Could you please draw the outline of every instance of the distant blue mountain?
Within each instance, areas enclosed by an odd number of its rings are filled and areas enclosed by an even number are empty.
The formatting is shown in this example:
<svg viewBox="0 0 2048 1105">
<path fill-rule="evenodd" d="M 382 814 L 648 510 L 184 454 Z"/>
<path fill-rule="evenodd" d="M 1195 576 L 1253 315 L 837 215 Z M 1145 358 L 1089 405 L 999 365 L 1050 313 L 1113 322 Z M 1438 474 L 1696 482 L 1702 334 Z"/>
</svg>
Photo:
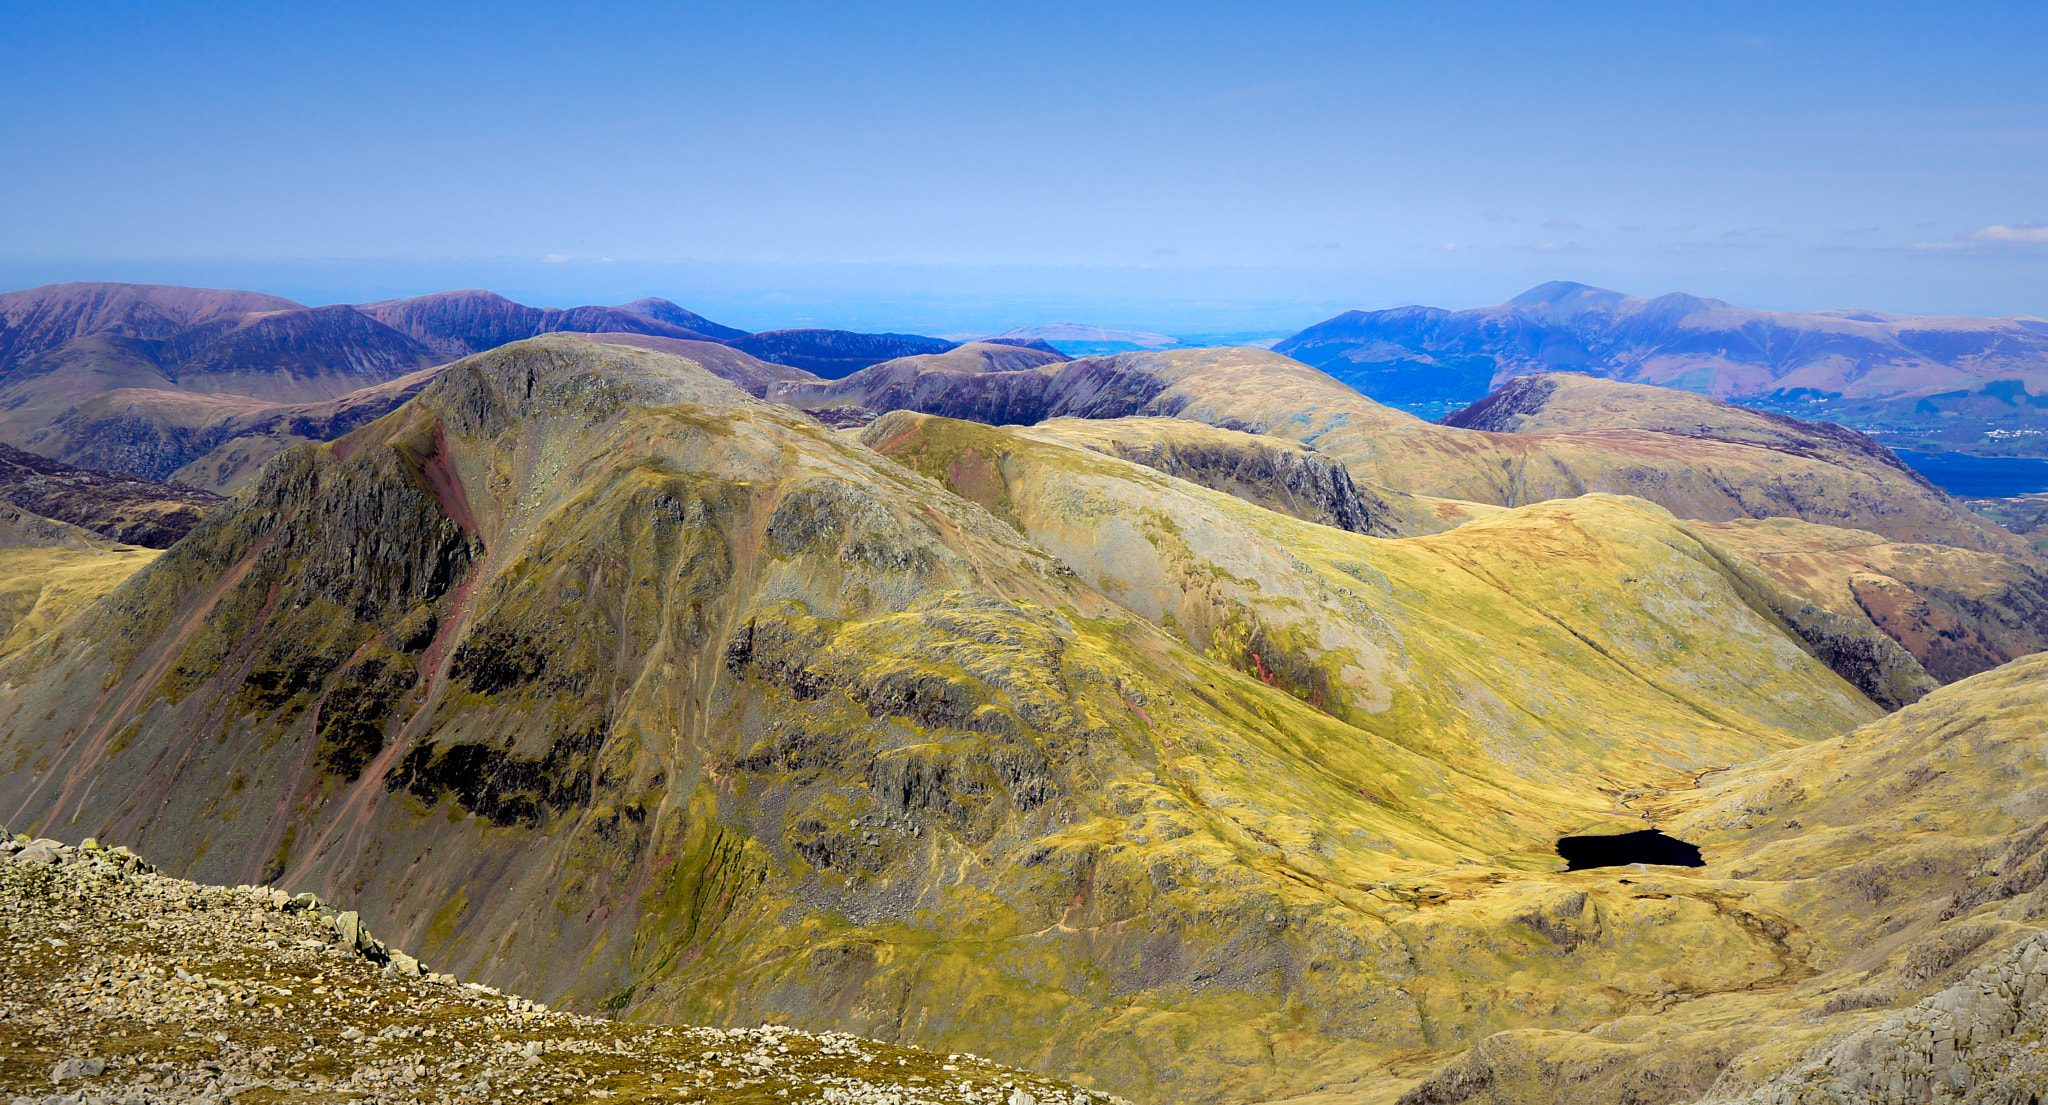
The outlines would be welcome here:
<svg viewBox="0 0 2048 1105">
<path fill-rule="evenodd" d="M 2036 393 L 2048 390 L 2048 321 L 2031 318 L 1994 319 L 1895 315 L 1861 311 L 1806 313 L 1749 310 L 1717 300 L 1676 293 L 1649 299 L 1559 280 L 1539 286 L 1501 305 L 1460 311 L 1421 306 L 1344 313 L 1277 343 L 1274 350 L 1317 367 L 1375 398 L 1396 403 L 1471 403 L 1510 377 L 1557 370 L 1575 370 L 1621 380 L 1669 386 L 1730 399 L 1758 398 L 1799 392 L 1836 397 L 1879 398 L 1969 389 L 1997 379 L 2026 381 Z"/>
</svg>

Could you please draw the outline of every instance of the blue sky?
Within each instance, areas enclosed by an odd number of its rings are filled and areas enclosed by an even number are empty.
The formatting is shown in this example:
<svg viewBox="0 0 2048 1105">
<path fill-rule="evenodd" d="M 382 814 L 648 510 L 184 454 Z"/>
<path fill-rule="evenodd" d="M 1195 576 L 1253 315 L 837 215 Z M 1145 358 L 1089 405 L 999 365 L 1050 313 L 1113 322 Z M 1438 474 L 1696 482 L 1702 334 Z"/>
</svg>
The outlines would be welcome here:
<svg viewBox="0 0 2048 1105">
<path fill-rule="evenodd" d="M 739 326 L 818 324 L 941 331 L 1068 318 L 1186 332 L 1298 327 L 1348 307 L 1495 303 L 1547 278 L 1577 279 L 1649 295 L 1678 289 L 1754 306 L 2048 315 L 2048 5 L 2000 4 L 847 4 L 262 5 L 14 3 L 0 45 L 0 285 L 109 278 L 255 287 L 318 303 L 480 285 L 543 304 L 666 295 Z"/>
</svg>

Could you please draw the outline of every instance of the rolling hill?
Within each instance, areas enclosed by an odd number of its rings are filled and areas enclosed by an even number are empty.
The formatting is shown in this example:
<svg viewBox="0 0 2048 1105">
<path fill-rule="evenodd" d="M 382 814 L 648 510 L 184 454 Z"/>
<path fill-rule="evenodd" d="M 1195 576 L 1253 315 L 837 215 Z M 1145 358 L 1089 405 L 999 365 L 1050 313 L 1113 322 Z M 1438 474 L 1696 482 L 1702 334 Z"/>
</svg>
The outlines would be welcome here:
<svg viewBox="0 0 2048 1105">
<path fill-rule="evenodd" d="M 1302 442 L 1348 467 L 1359 485 L 1414 497 L 1418 504 L 1446 500 L 1509 508 L 1600 491 L 1641 496 L 1685 518 L 1707 520 L 1784 517 L 1881 533 L 1892 539 L 1998 550 L 2018 548 L 2013 536 L 1972 515 L 1869 439 L 1850 430 L 1747 410 L 1675 390 L 1558 374 L 1521 381 L 1459 419 L 1496 430 L 1432 424 L 1364 397 L 1326 374 L 1278 354 L 1251 348 L 1125 353 L 993 373 L 974 363 L 913 358 L 878 365 L 831 384 L 778 387 L 768 397 L 806 408 L 874 415 L 893 409 L 1023 425 L 1060 417 L 1166 416 Z M 1434 510 L 1411 511 L 1412 532 L 1424 532 L 1471 518 L 1471 509 L 1451 507 L 1439 517 Z"/>
<path fill-rule="evenodd" d="M 1859 311 L 1808 313 L 1752 310 L 1678 293 L 1647 299 L 1567 281 L 1554 280 L 1498 306 L 1456 311 L 1423 306 L 1348 312 L 1303 330 L 1273 348 L 1320 368 L 1370 396 L 1391 402 L 1472 402 L 1512 377 L 1567 369 L 1735 399 L 1804 394 L 1864 400 L 1973 390 L 1993 380 L 2020 381 L 2037 393 L 2048 388 L 2048 321 L 2030 318 L 1992 319 L 1898 315 Z"/>
</svg>

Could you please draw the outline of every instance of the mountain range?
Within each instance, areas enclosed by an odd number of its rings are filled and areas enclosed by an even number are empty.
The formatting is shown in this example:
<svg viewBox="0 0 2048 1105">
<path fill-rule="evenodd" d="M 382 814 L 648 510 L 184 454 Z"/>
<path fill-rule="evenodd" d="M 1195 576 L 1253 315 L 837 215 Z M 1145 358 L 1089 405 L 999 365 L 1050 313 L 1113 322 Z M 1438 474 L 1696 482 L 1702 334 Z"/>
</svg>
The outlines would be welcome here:
<svg viewBox="0 0 2048 1105">
<path fill-rule="evenodd" d="M 1186 344 L 1177 338 L 1152 332 L 1114 329 L 1075 323 L 1053 323 L 1019 327 L 979 340 L 999 342 L 1037 342 L 1068 355 L 1089 355 L 1168 348 Z"/>
<path fill-rule="evenodd" d="M 1339 314 L 1278 343 L 1273 349 L 1324 370 L 1370 396 L 1391 402 L 1472 402 L 1514 376 L 1568 369 L 1736 399 L 1811 396 L 1868 400 L 1975 390 L 1994 381 L 2017 380 L 2037 394 L 2048 390 L 2048 320 L 2025 317 L 2002 319 L 1899 315 L 1865 311 L 1805 313 L 1743 309 L 1717 300 L 1676 293 L 1646 299 L 1568 281 L 1553 281 L 1497 306 L 1462 310 L 1417 306 Z"/>
<path fill-rule="evenodd" d="M 963 344 L 721 335 L 679 307 L 532 309 L 474 292 L 348 309 L 149 289 L 47 296 L 3 347 L 76 389 L 29 437 L 68 456 L 132 456 L 232 497 L 23 455 L 0 487 L 0 819 L 14 829 L 132 843 L 181 876 L 315 892 L 458 977 L 636 1021 L 840 1030 L 1025 1066 L 1139 1101 L 1520 1105 L 1926 1101 L 1937 1084 L 1978 1100 L 2026 1100 L 2048 1001 L 2048 561 L 1968 511 L 1867 435 L 1682 390 L 1578 372 L 1517 372 L 1432 424 L 1277 351 L 1175 348 L 1072 357 L 1030 335 Z M 230 373 L 201 339 L 328 311 L 347 349 L 423 350 L 426 363 L 281 371 L 265 396 L 181 388 Z M 82 380 L 116 342 L 163 382 L 92 392 Z M 121 542 L 139 503 L 190 528 L 161 552 Z M 1567 871 L 1559 841 L 1592 835 L 1623 851 L 1614 865 Z M 1700 867 L 1625 849 L 1651 828 L 1698 848 Z M 447 351 L 546 326 L 440 365 Z"/>
</svg>

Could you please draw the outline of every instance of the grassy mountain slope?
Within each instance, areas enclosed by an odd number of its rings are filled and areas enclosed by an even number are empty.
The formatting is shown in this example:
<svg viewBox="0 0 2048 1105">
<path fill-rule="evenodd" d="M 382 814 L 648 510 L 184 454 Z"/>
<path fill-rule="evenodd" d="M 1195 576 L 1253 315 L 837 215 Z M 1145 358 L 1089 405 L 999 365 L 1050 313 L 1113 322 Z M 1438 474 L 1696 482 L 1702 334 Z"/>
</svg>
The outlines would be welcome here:
<svg viewBox="0 0 2048 1105">
<path fill-rule="evenodd" d="M 1795 517 L 1818 523 L 1869 529 L 1897 538 L 1987 548 L 2010 548 L 2011 541 L 1855 435 L 1822 427 L 1778 428 L 1778 440 L 1766 439 L 1745 422 L 1726 431 L 1720 426 L 1611 427 L 1588 421 L 1559 432 L 1478 432 L 1420 422 L 1347 391 L 1319 372 L 1255 350 L 1134 355 L 1165 363 L 1150 367 L 1172 385 L 1147 403 L 1161 413 L 1312 441 L 1320 452 L 1344 460 L 1361 479 L 1398 490 L 1511 506 L 1596 491 L 1640 495 L 1684 517 L 1715 521 L 1739 517 Z M 1629 386 L 1562 376 L 1569 384 L 1621 388 Z M 1638 387 L 1645 398 L 1660 400 L 1679 393 Z"/>
<path fill-rule="evenodd" d="M 157 550 L 120 544 L 86 529 L 42 517 L 12 504 L 0 504 L 0 657 L 10 655 L 39 638 L 110 591 L 155 558 Z"/>
<path fill-rule="evenodd" d="M 1550 1102 L 1882 1103 L 2028 1100 L 2048 1076 L 2038 1044 L 2048 1013 L 2048 847 L 2048 656 L 2022 659 L 1934 692 L 1913 706 L 1851 732 L 1649 798 L 1643 805 L 1673 833 L 1700 845 L 1708 862 L 1701 870 L 1593 871 L 1577 876 L 1586 901 L 1530 920 L 1551 941 L 1596 944 L 1634 938 L 1626 922 L 1597 901 L 1604 889 L 1664 904 L 1668 926 L 1688 900 L 1715 900 L 1775 933 L 1783 969 L 1764 985 L 1713 993 L 1683 969 L 1665 969 L 1659 993 L 1582 1032 L 1519 1030 L 1488 1037 L 1406 1092 L 1392 1080 L 1364 1079 L 1297 1098 L 1299 1105 L 1399 1101 L 1406 1105 L 1546 1105 Z"/>
<path fill-rule="evenodd" d="M 1119 354 L 1005 373 L 944 371 L 942 366 L 920 366 L 908 386 L 893 365 L 877 365 L 826 390 L 782 389 L 769 395 L 802 406 L 854 406 L 876 413 L 891 409 L 1024 424 L 1062 417 L 1168 416 L 1312 444 L 1318 453 L 1346 464 L 1359 484 L 1410 495 L 1511 507 L 1600 491 L 1644 497 L 1682 517 L 1716 521 L 1747 517 L 1786 517 L 1877 532 L 1894 539 L 2002 550 L 2017 548 L 2012 537 L 1962 509 L 1875 444 L 1848 431 L 1752 412 L 1662 389 L 1565 376 L 1542 377 L 1517 394 L 1543 401 L 1511 403 L 1495 412 L 1520 411 L 1518 425 L 1545 426 L 1530 408 L 1553 404 L 1552 418 L 1570 430 L 1497 432 L 1431 424 L 1368 399 L 1321 372 L 1273 352 L 1232 348 Z M 1639 416 L 1642 424 L 1603 422 L 1631 403 L 1677 407 L 1670 417 Z M 1564 405 L 1566 400 L 1594 387 L 1621 390 L 1621 400 Z M 1432 529 L 1430 512 L 1415 512 L 1417 527 Z"/>
<path fill-rule="evenodd" d="M 1417 529 L 1410 515 L 1430 509 L 1409 496 L 1389 495 L 1358 486 L 1346 468 L 1301 443 L 1219 428 L 1177 419 L 1131 417 L 1115 419 L 1052 419 L 1033 427 L 1033 438 L 1051 438 L 1143 465 L 1293 517 L 1354 532 L 1390 537 Z"/>
<path fill-rule="evenodd" d="M 747 331 L 716 323 L 667 299 L 650 297 L 619 305 L 617 309 L 657 320 L 707 337 L 716 341 L 727 341 L 747 336 Z"/>
<path fill-rule="evenodd" d="M 944 352 L 904 356 L 868 366 L 839 379 L 774 386 L 766 397 L 816 412 L 852 408 L 872 415 L 883 411 L 944 406 L 951 415 L 994 424 L 1034 422 L 1045 416 L 1039 398 L 1053 370 L 1071 360 L 1062 354 L 1003 344 L 972 342 Z M 984 376 L 997 377 L 972 386 L 972 398 L 961 381 Z"/>
<path fill-rule="evenodd" d="M 0 379 L 0 438 L 22 446 L 71 410 L 116 389 L 145 389 L 181 393 L 240 397 L 276 404 L 321 402 L 419 370 L 436 360 L 425 347 L 350 308 L 337 306 L 218 316 L 163 337 L 140 337 L 116 329 L 87 333 L 42 350 L 12 366 Z"/>
<path fill-rule="evenodd" d="M 101 393 L 79 403 L 30 436 L 25 445 L 45 455 L 76 458 L 76 463 L 128 470 L 213 490 L 231 491 L 253 476 L 262 463 L 295 443 L 328 440 L 386 414 L 429 383 L 439 369 L 429 367 L 322 402 L 281 404 L 235 395 L 195 394 L 160 388 L 122 388 Z"/>
<path fill-rule="evenodd" d="M 1780 972 L 1770 932 L 1703 900 L 1657 930 L 1673 907 L 1616 889 L 1592 895 L 1634 938 L 1560 953 L 1509 919 L 1581 884 L 1546 853 L 1556 833 L 1634 822 L 1636 800 L 1664 781 L 1847 730 L 1880 710 L 1821 661 L 1784 600 L 1654 506 L 1604 497 L 1511 511 L 1438 537 L 1390 542 L 1302 521 L 1049 435 L 919 419 L 873 452 L 673 357 L 555 335 L 458 362 L 401 408 L 329 445 L 294 447 L 200 529 L 63 629 L 0 665 L 0 812 L 11 826 L 131 839 L 197 876 L 347 893 L 381 932 L 462 974 L 589 1007 L 724 1025 L 781 1020 L 994 1055 L 1154 1099 L 1251 1100 L 1364 1070 L 1422 1072 L 1434 1058 L 1497 1030 L 1575 1025 L 1646 999 L 1681 965 L 1707 990 L 1744 990 Z"/>
</svg>

